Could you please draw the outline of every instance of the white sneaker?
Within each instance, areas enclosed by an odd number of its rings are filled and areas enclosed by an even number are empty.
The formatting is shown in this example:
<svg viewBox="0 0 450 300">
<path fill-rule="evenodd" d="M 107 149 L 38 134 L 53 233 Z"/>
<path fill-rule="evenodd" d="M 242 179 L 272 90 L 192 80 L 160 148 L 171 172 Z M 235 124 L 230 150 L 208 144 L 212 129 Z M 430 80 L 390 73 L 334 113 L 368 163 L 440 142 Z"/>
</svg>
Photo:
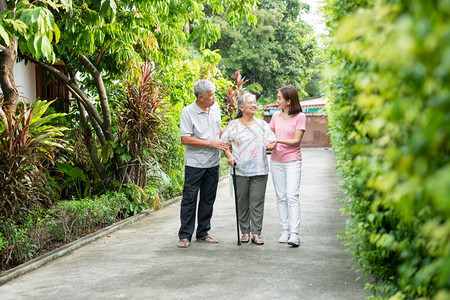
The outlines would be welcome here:
<svg viewBox="0 0 450 300">
<path fill-rule="evenodd" d="M 280 237 L 278 241 L 280 243 L 287 243 L 290 237 L 290 235 L 289 231 L 285 230 L 283 230 Z"/>
<path fill-rule="evenodd" d="M 292 246 L 294 247 L 298 247 L 300 244 L 300 239 L 298 235 L 299 234 L 293 233 L 290 236 L 290 237 L 287 243 L 287 244 Z"/>
</svg>

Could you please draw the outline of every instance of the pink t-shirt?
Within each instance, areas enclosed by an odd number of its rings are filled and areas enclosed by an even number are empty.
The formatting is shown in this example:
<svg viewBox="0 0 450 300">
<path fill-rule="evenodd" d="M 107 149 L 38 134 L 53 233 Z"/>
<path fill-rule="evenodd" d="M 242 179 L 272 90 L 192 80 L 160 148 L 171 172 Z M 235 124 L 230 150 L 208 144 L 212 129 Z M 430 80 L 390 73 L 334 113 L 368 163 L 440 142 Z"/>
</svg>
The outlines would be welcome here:
<svg viewBox="0 0 450 300">
<path fill-rule="evenodd" d="M 289 140 L 295 138 L 295 132 L 298 130 L 306 131 L 306 115 L 303 113 L 299 113 L 295 115 L 292 115 L 289 119 L 285 120 L 281 117 L 281 112 L 276 112 L 272 117 L 270 124 L 270 128 L 274 130 L 277 140 Z M 280 162 L 289 162 L 294 161 L 301 160 L 301 156 L 300 147 L 294 147 L 279 143 L 277 144 L 272 152 L 271 157 L 272 160 Z"/>
</svg>

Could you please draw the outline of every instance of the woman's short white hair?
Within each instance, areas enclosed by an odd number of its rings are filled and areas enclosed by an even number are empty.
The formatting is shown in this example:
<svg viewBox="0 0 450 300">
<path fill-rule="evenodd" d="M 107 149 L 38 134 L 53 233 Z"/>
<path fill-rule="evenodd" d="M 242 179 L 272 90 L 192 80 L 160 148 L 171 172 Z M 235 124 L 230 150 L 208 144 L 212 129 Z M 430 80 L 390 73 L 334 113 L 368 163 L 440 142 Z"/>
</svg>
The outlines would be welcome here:
<svg viewBox="0 0 450 300">
<path fill-rule="evenodd" d="M 247 92 L 246 92 L 239 97 L 238 102 L 238 108 L 244 106 L 247 99 L 252 100 L 256 102 L 256 96 L 254 94 Z"/>
<path fill-rule="evenodd" d="M 215 84 L 208 80 L 204 79 L 197 81 L 194 85 L 194 93 L 197 98 L 198 98 L 198 95 L 201 94 L 207 93 L 211 91 L 215 91 L 216 87 Z"/>
</svg>

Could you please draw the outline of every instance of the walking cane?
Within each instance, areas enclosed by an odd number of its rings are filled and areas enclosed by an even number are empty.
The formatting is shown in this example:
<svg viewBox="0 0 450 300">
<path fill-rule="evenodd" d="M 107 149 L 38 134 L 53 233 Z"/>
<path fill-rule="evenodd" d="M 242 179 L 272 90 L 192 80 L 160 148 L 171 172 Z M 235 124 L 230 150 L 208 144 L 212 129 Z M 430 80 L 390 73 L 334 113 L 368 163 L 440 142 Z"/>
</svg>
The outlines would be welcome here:
<svg viewBox="0 0 450 300">
<path fill-rule="evenodd" d="M 238 209 L 237 193 L 236 182 L 236 163 L 234 163 L 233 170 L 233 182 L 235 201 L 236 214 L 237 230 L 237 245 L 239 246 L 241 245 L 239 228 L 239 224 Z"/>
</svg>

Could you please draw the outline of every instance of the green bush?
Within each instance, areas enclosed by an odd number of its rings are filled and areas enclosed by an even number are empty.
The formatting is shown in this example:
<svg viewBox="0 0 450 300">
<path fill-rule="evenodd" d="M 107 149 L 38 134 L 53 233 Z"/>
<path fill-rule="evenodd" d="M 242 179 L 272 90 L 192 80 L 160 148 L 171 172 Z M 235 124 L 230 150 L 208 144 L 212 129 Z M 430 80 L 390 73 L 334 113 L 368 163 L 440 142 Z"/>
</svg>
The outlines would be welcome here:
<svg viewBox="0 0 450 300">
<path fill-rule="evenodd" d="M 79 200 L 61 201 L 56 204 L 52 209 L 44 210 L 28 211 L 27 213 L 13 219 L 0 219 L 0 256 L 1 270 L 5 270 L 25 262 L 51 249 L 56 245 L 69 242 L 127 217 L 130 215 L 129 207 L 130 201 L 124 193 L 110 192 L 106 194 L 92 199 L 87 198 Z"/>
<path fill-rule="evenodd" d="M 6 241 L 5 241 L 3 236 L 1 232 L 0 233 L 0 251 L 4 251 L 2 250 L 4 249 L 6 245 Z"/>
<path fill-rule="evenodd" d="M 8 220 L 2 219 L 0 221 L 0 254 L 1 270 L 5 269 L 10 266 L 18 265 L 33 258 L 36 255 L 52 241 L 49 230 L 49 226 L 52 221 L 50 216 L 42 213 L 42 211 L 35 211 L 22 216 L 21 218 L 9 219 Z"/>
<path fill-rule="evenodd" d="M 70 241 L 84 235 L 111 224 L 119 220 L 129 216 L 129 201 L 126 195 L 122 193 L 112 192 L 96 197 L 77 200 L 70 200 L 58 202 L 54 210 L 55 218 L 55 223 L 52 228 L 52 232 L 61 234 L 57 239 L 64 241 Z"/>
<path fill-rule="evenodd" d="M 350 217 L 346 229 L 347 240 L 355 255 L 356 260 L 367 274 L 373 275 L 377 282 L 367 287 L 384 298 L 399 299 L 450 299 L 450 53 L 450 1 L 350 1 L 329 0 L 327 10 L 333 43 L 328 50 L 329 68 L 326 73 L 329 85 L 327 110 L 333 147 L 338 160 L 338 168 L 344 180 L 343 188 L 346 192 L 345 211 Z"/>
</svg>

